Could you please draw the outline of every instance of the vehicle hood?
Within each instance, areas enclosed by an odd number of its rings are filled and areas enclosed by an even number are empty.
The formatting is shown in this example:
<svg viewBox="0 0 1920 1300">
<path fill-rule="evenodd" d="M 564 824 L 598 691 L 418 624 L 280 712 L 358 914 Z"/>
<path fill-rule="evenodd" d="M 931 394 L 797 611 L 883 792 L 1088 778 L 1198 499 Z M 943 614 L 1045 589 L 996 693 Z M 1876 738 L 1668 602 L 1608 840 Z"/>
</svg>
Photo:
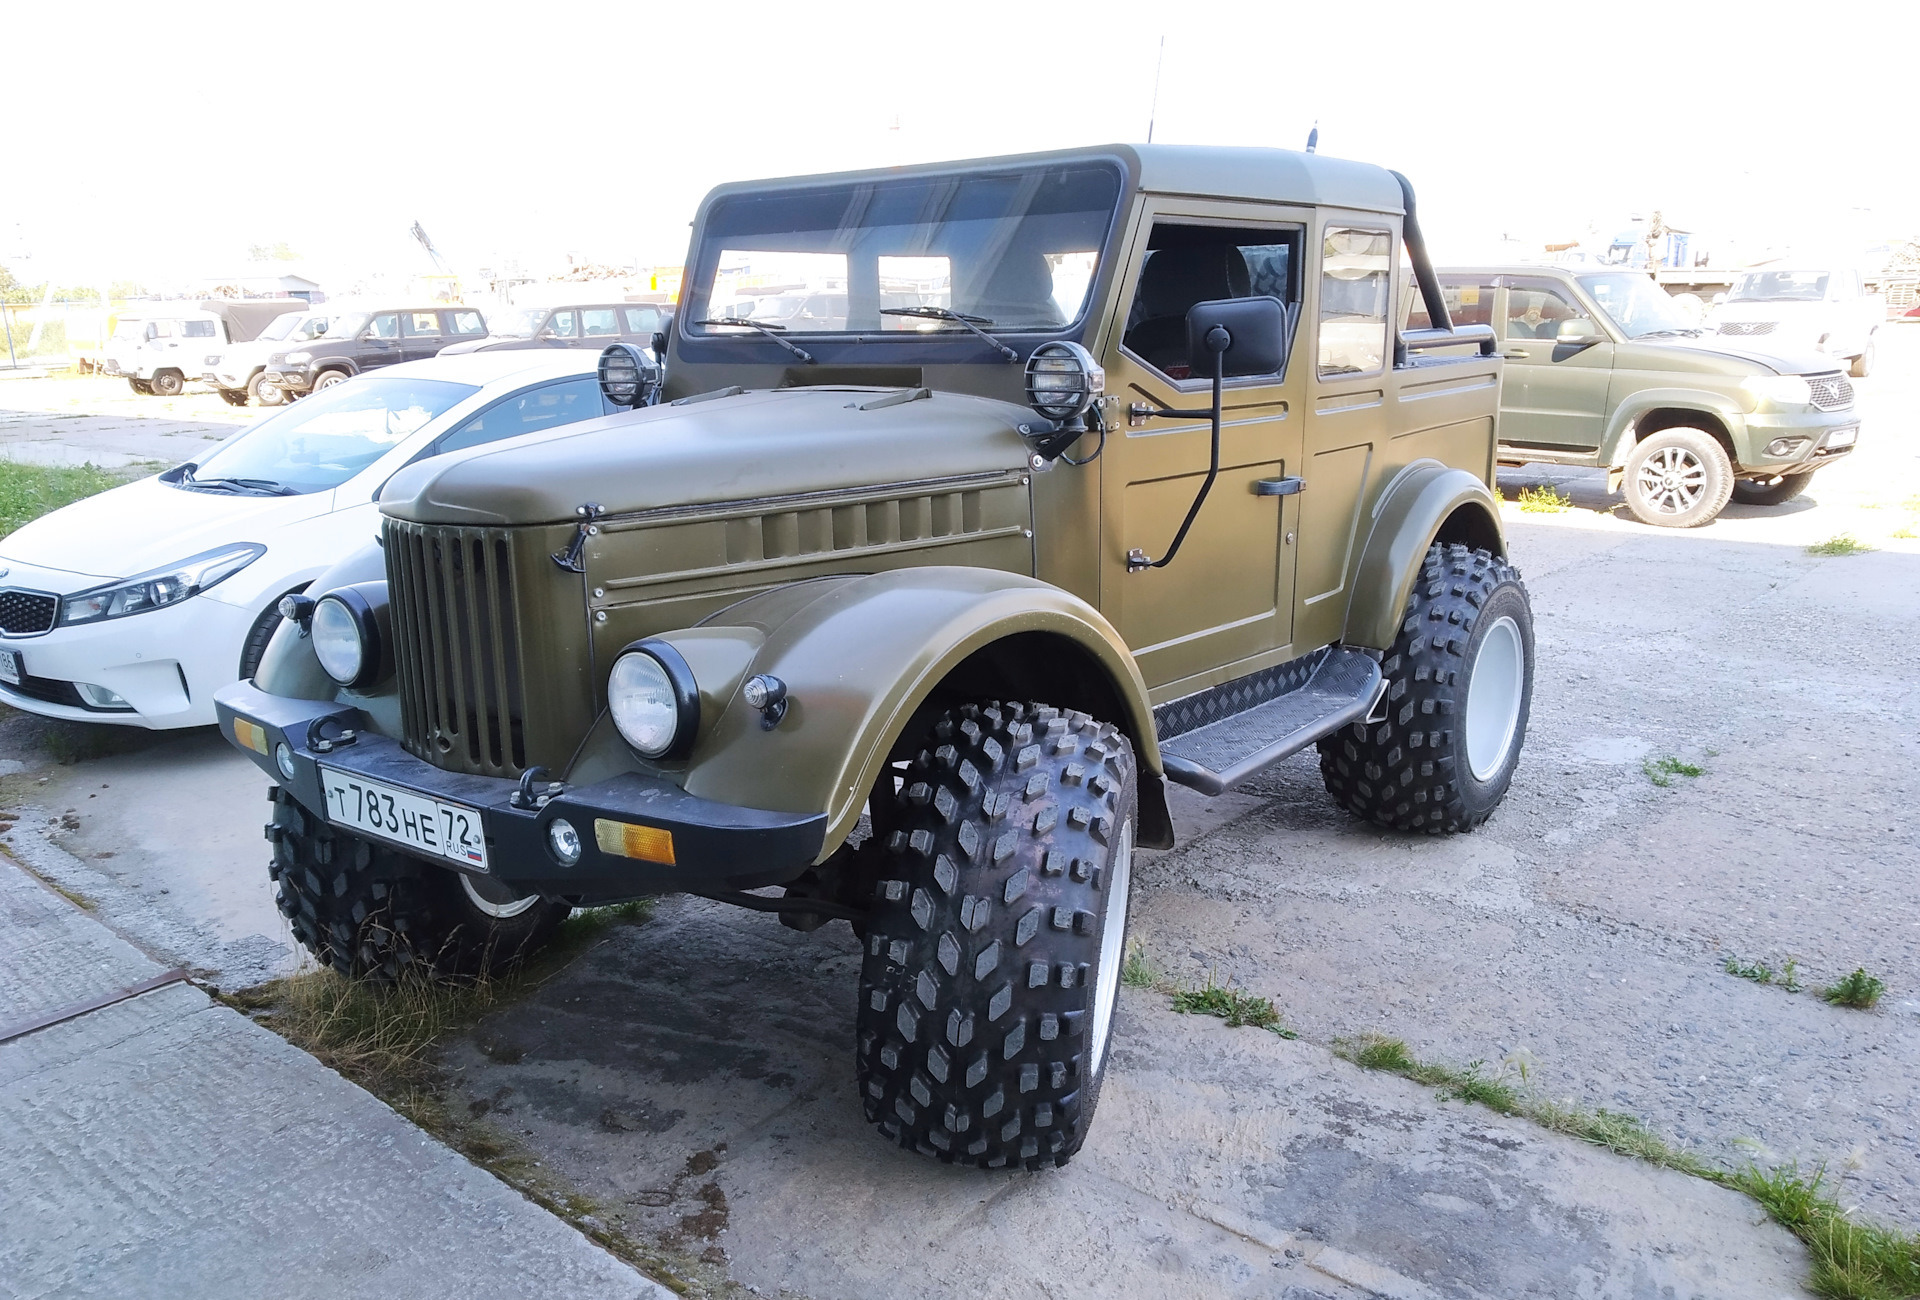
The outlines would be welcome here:
<svg viewBox="0 0 1920 1300">
<path fill-rule="evenodd" d="M 380 496 L 383 514 L 418 523 L 494 526 L 572 522 L 582 504 L 595 503 L 614 516 L 654 508 L 776 497 L 1017 470 L 1031 453 L 1017 429 L 1036 420 L 1027 408 L 979 397 L 937 393 L 901 401 L 906 390 L 837 387 L 744 392 L 703 397 L 584 422 L 561 434 L 534 434 L 423 461 L 398 472 Z"/>
<path fill-rule="evenodd" d="M 329 491 L 290 497 L 245 496 L 181 490 L 150 477 L 77 502 L 29 523 L 0 542 L 0 558 L 103 580 L 130 577 L 233 542 L 256 542 L 272 547 L 275 533 L 287 525 L 329 511 L 334 493 Z"/>
<path fill-rule="evenodd" d="M 1838 367 L 1834 359 L 1809 349 L 1756 347 L 1732 343 L 1725 337 L 1708 334 L 1695 339 L 1679 338 L 1664 340 L 1635 342 L 1634 347 L 1671 349 L 1686 358 L 1680 368 L 1690 368 L 1685 364 L 1704 354 L 1748 363 L 1778 374 L 1807 374 L 1831 372 Z"/>
</svg>

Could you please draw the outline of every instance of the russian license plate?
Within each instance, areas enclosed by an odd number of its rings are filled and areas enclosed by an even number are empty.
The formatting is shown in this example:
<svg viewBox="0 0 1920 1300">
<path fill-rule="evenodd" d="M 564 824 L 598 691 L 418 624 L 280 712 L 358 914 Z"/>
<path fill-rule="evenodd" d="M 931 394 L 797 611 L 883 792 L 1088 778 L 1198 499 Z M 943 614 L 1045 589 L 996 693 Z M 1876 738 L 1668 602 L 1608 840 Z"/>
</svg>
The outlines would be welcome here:
<svg viewBox="0 0 1920 1300">
<path fill-rule="evenodd" d="M 1837 430 L 1830 433 L 1825 440 L 1824 446 L 1829 449 L 1834 449 L 1852 446 L 1857 439 L 1857 427 Z"/>
<path fill-rule="evenodd" d="M 10 684 L 19 685 L 24 671 L 21 653 L 9 650 L 0 650 L 0 680 Z"/>
<path fill-rule="evenodd" d="M 486 849 L 480 812 L 467 806 L 444 802 L 354 774 L 320 766 L 329 820 L 430 855 L 442 856 L 478 871 L 487 871 Z"/>
</svg>

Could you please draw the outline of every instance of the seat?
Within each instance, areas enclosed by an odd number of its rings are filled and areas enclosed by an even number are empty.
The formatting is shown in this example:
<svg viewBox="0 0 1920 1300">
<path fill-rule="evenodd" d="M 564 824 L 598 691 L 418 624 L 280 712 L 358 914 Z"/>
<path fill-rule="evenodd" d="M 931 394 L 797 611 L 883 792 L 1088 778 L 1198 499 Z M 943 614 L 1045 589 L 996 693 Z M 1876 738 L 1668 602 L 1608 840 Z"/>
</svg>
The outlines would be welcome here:
<svg viewBox="0 0 1920 1300">
<path fill-rule="evenodd" d="M 1053 272 L 1043 253 L 1029 246 L 1016 246 L 1008 249 L 996 265 L 983 290 L 969 303 L 963 306 L 956 304 L 955 310 L 985 317 L 1001 328 L 1052 328 L 1063 324 L 1059 305 L 1053 297 Z"/>
<path fill-rule="evenodd" d="M 1236 246 L 1223 244 L 1155 250 L 1143 268 L 1136 297 L 1136 310 L 1143 317 L 1124 337 L 1125 346 L 1157 369 L 1176 378 L 1186 378 L 1191 361 L 1187 354 L 1186 319 L 1189 310 L 1199 302 L 1250 296 L 1251 279 L 1244 256 Z"/>
</svg>

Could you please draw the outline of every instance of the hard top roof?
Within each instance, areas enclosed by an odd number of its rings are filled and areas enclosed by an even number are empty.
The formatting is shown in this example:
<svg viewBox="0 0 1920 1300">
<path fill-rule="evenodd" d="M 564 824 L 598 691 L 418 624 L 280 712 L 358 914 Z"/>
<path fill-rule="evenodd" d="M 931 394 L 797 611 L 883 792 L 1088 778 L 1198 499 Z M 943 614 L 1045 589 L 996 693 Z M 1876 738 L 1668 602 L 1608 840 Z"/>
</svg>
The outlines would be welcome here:
<svg viewBox="0 0 1920 1300">
<path fill-rule="evenodd" d="M 1066 150 L 723 184 L 709 193 L 707 203 L 725 195 L 812 184 L 843 183 L 965 171 L 999 171 L 1066 162 L 1109 160 L 1120 163 L 1131 187 L 1144 192 L 1349 207 L 1391 213 L 1403 212 L 1402 193 L 1392 173 L 1376 165 L 1282 149 L 1214 146 L 1109 144 Z"/>
</svg>

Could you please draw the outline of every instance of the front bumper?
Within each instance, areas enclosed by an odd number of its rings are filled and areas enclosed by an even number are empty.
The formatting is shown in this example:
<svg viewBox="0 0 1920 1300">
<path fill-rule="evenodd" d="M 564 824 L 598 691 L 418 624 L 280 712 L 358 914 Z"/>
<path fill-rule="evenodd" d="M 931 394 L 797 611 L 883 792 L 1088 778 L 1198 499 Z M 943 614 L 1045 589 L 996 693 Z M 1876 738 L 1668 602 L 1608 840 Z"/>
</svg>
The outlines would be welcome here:
<svg viewBox="0 0 1920 1300">
<path fill-rule="evenodd" d="M 362 712 L 333 702 L 293 699 L 266 694 L 247 682 L 237 682 L 215 693 L 220 730 L 309 812 L 330 822 L 318 764 L 479 810 L 488 849 L 489 875 L 519 893 L 537 892 L 581 906 L 674 892 L 714 893 L 785 883 L 804 873 L 820 853 L 826 828 L 826 814 L 793 814 L 743 808 L 697 797 L 664 780 L 629 772 L 589 786 L 565 789 L 536 809 L 515 807 L 516 781 L 446 772 L 410 755 L 392 738 L 364 732 Z M 671 834 L 671 862 L 644 861 L 601 850 L 596 822 L 652 828 Z M 561 864 L 548 849 L 548 825 L 562 816 L 580 832 L 583 856 L 572 867 Z M 280 770 L 274 754 L 285 743 L 294 769 L 291 780 Z M 257 748 L 236 729 L 236 719 L 260 730 Z M 416 856 L 451 870 L 462 868 L 449 858 Z M 356 734 L 349 744 L 333 741 L 345 730 Z"/>
<path fill-rule="evenodd" d="M 1857 411 L 1850 408 L 1841 411 L 1759 412 L 1746 416 L 1744 434 L 1738 446 L 1741 470 L 1758 470 L 1773 475 L 1806 473 L 1851 454 L 1858 442 L 1860 421 Z M 1776 455 L 1767 449 L 1778 439 L 1791 444 Z M 1844 439 L 1850 431 L 1852 440 Z"/>
<path fill-rule="evenodd" d="M 287 367 L 276 368 L 270 367 L 263 371 L 263 378 L 262 382 L 291 392 L 306 392 L 311 386 L 311 379 L 307 371 L 301 368 Z"/>
</svg>

